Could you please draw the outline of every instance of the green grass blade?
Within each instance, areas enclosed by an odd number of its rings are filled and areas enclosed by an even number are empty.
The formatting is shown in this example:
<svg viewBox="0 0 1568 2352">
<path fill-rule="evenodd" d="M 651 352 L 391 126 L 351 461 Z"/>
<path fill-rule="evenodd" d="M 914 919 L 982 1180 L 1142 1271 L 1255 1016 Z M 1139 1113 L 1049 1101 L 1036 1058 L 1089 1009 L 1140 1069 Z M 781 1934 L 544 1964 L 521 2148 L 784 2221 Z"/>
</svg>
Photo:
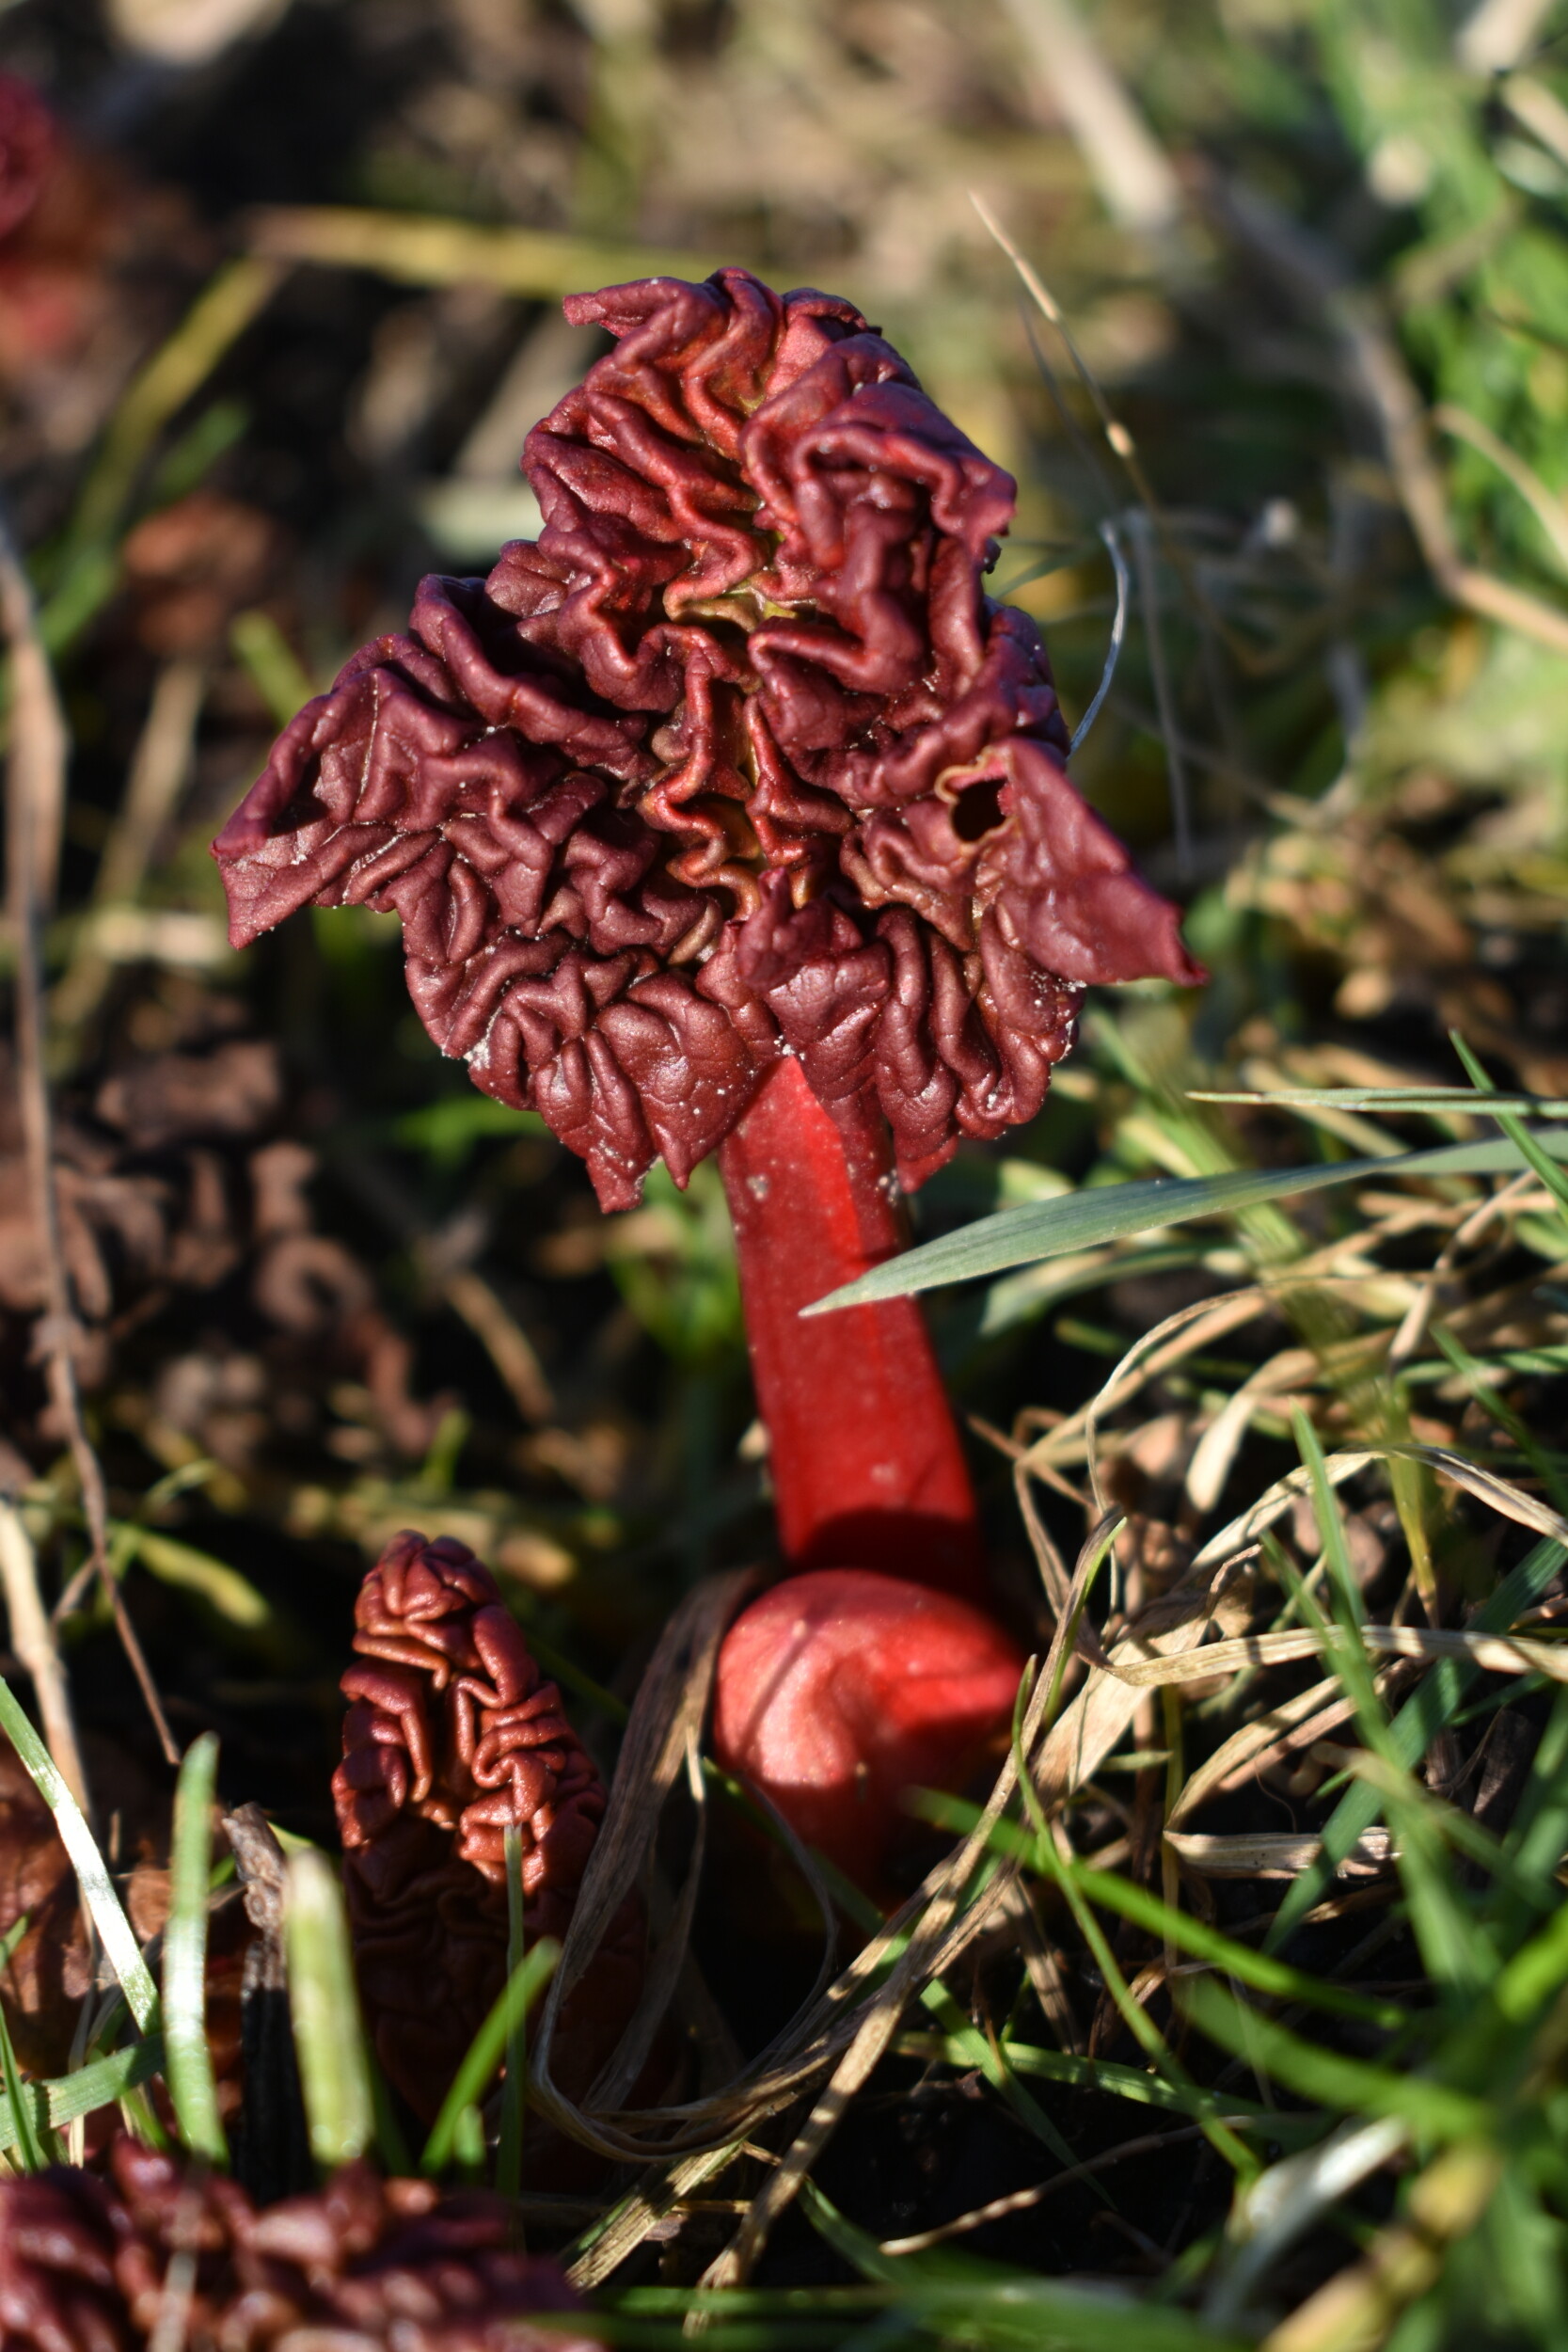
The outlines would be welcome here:
<svg viewBox="0 0 1568 2352">
<path fill-rule="evenodd" d="M 325 1857 L 311 1848 L 290 1858 L 285 1927 L 290 2002 L 312 2156 L 327 2169 L 362 2156 L 375 2131 L 372 2096 L 355 1979 L 347 1920 L 338 1880 Z"/>
<path fill-rule="evenodd" d="M 158 1994 L 103 1858 L 81 1812 L 40 1740 L 8 1685 L 0 1680 L 0 1724 L 50 1810 L 73 1868 L 103 1949 L 126 1995 L 133 2015 L 143 2033 L 155 2030 L 160 2021 Z"/>
<path fill-rule="evenodd" d="M 1288 2090 L 1338 2112 L 1396 2117 L 1417 2133 L 1442 2139 L 1489 2135 L 1495 2122 L 1490 2106 L 1422 2075 L 1402 2074 L 1315 2045 L 1243 2003 L 1210 1979 L 1178 1979 L 1173 1991 L 1180 2006 L 1208 2037 Z"/>
<path fill-rule="evenodd" d="M 1353 1637 L 1357 1634 L 1366 1615 L 1354 1573 L 1338 1499 L 1330 1481 L 1317 1434 L 1307 1415 L 1298 1406 L 1291 1417 L 1297 1451 L 1311 1481 L 1313 1509 L 1330 1579 L 1346 1629 Z M 1353 1692 L 1360 1708 L 1365 1702 L 1380 1738 L 1386 1724 L 1372 1685 L 1370 1671 L 1362 1653 Z M 1343 1679 L 1350 1680 L 1350 1675 L 1341 1668 Z M 1353 1642 L 1352 1656 L 1359 1646 Z"/>
<path fill-rule="evenodd" d="M 1474 1107 L 1495 1120 L 1509 1141 L 1513 1143 L 1558 1202 L 1560 1211 L 1568 1217 L 1568 1178 L 1548 1154 L 1543 1151 L 1535 1137 L 1512 1111 L 1487 1099 L 1497 1092 L 1489 1076 L 1458 1030 L 1450 1028 L 1449 1039 L 1481 1096 Z"/>
<path fill-rule="evenodd" d="M 1147 1890 L 1110 1873 L 1085 1870 L 1075 1873 L 1085 1895 L 1138 1925 L 1266 1994 L 1307 2004 L 1330 2013 L 1354 2018 L 1389 2031 L 1399 2031 L 1409 2022 L 1403 2010 L 1305 1972 L 1236 1942 L 1195 1917 L 1169 1905 Z"/>
<path fill-rule="evenodd" d="M 1560 2217 L 1544 2209 L 1534 2187 L 1517 2164 L 1504 2167 L 1480 2224 L 1480 2235 L 1490 2257 L 1501 2301 L 1522 2334 L 1516 2340 L 1541 2345 L 1560 2346 L 1568 2336 L 1568 2310 L 1564 2298 Z"/>
<path fill-rule="evenodd" d="M 1257 2169 L 1257 2159 L 1222 2120 L 1223 2103 L 1196 2085 L 1146 2009 L 1133 1996 L 1107 1940 L 1078 1884 L 1077 1876 L 1057 1853 L 1050 1834 L 1037 1839 L 1036 1850 L 1044 1872 L 1061 1888 L 1093 1960 L 1125 2026 L 1161 2073 L 1204 2103 L 1195 2113 L 1213 2149 L 1244 2179 Z"/>
<path fill-rule="evenodd" d="M 1196 2120 L 1214 2110 L 1215 2095 L 1130 2065 L 1023 2043 L 1006 2036 L 998 2046 L 1014 2073 Z M 1234 2128 L 1256 2128 L 1285 2145 L 1321 2136 L 1323 2119 L 1318 2113 L 1281 2111 L 1227 2090 L 1218 2106 Z M 895 2046 L 902 2055 L 967 2068 L 972 2064 L 967 2039 L 915 2031 L 901 2035 Z"/>
<path fill-rule="evenodd" d="M 22 2171 L 37 2173 L 57 2159 L 57 2153 L 48 2143 L 41 2112 L 45 2111 L 45 2098 L 39 2085 L 23 2081 L 4 2010 L 0 2007 L 0 2074 L 13 2137 L 10 2143 Z"/>
<path fill-rule="evenodd" d="M 1563 1904 L 1539 1932 L 1518 1950 L 1497 1976 L 1491 1994 L 1499 2013 L 1512 2024 L 1525 2024 L 1560 1993 L 1568 1977 L 1568 1903 Z"/>
<path fill-rule="evenodd" d="M 525 2003 L 517 2005 L 507 2039 L 495 2184 L 500 2194 L 515 2198 L 520 2191 L 524 2123 L 527 2057 L 527 2010 Z M 503 1839 L 508 1901 L 508 1983 L 514 1981 L 526 1958 L 521 1834 L 515 1825 L 507 1826 Z"/>
<path fill-rule="evenodd" d="M 1476 1087 L 1390 1087 L 1382 1088 L 1331 1087 L 1273 1089 L 1269 1091 L 1195 1089 L 1186 1094 L 1187 1101 L 1265 1108 L 1334 1108 L 1402 1114 L 1478 1114 L 1483 1107 L 1491 1116 L 1500 1109 L 1527 1117 L 1553 1119 L 1568 1116 L 1568 1101 L 1525 1093 L 1500 1092 L 1486 1105 L 1478 1104 Z"/>
<path fill-rule="evenodd" d="M 955 2061 L 966 2069 L 977 2069 L 1011 2107 L 1024 2127 L 1066 2166 L 1077 2161 L 1074 2152 L 1060 2130 L 1019 2079 L 1001 2043 L 992 2042 L 967 2019 L 959 2004 L 943 1984 L 936 1983 L 922 1990 L 922 2003 L 946 2033 L 947 2039 L 960 2054 Z"/>
<path fill-rule="evenodd" d="M 384 2170 L 392 2178 L 407 2178 L 414 2168 L 391 2091 L 373 2048 L 366 2043 L 365 2055 L 372 2099 L 374 2145 Z"/>
<path fill-rule="evenodd" d="M 124 1548 L 125 1557 L 136 1559 L 162 1582 L 196 1594 L 220 1616 L 244 1631 L 255 1633 L 272 1625 L 275 1614 L 272 1605 L 242 1573 L 193 1546 L 133 1522 L 110 1522 L 111 1532 Z"/>
<path fill-rule="evenodd" d="M 1326 1163 L 1284 1170 L 1243 1170 L 1198 1178 L 1159 1178 L 1089 1188 L 1052 1200 L 1006 1210 L 895 1257 L 802 1311 L 808 1316 L 967 1280 L 1098 1245 L 1124 1235 L 1214 1216 L 1369 1178 L 1384 1183 L 1398 1177 L 1513 1174 L 1525 1163 L 1519 1147 L 1506 1137 L 1377 1158 Z M 1568 1126 L 1533 1131 L 1531 1144 L 1553 1159 L 1568 1160 Z"/>
<path fill-rule="evenodd" d="M 1335 1653 L 1338 1673 L 1354 1705 L 1356 1724 L 1369 1756 L 1381 1769 L 1367 1775 L 1380 1788 L 1382 1804 L 1397 1841 L 1399 1870 L 1425 1965 L 1433 1981 L 1478 1993 L 1489 1974 L 1490 1958 L 1471 1913 L 1454 1887 L 1445 1844 L 1429 1812 L 1423 1806 L 1391 1737 L 1389 1722 L 1359 1637 L 1365 1613 L 1351 1564 L 1340 1502 L 1329 1477 L 1316 1432 L 1299 1406 L 1292 1416 L 1293 1435 L 1311 1483 L 1313 1506 L 1338 1620 L 1347 1638 Z M 1296 1596 L 1305 1621 L 1327 1633 L 1321 1611 L 1273 1534 L 1264 1534 L 1264 1548 L 1281 1580 Z"/>
<path fill-rule="evenodd" d="M 1359 1783 L 1342 1798 L 1323 1828 L 1321 1855 L 1291 1885 L 1265 1939 L 1265 1950 L 1277 1951 L 1309 1910 L 1324 1897 L 1338 1868 L 1382 1810 L 1382 1797 L 1367 1784 Z M 1481 1669 L 1467 1661 L 1448 1658 L 1437 1662 L 1394 1718 L 1389 1730 L 1389 1755 L 1404 1771 L 1414 1768 L 1477 1677 Z M 1507 1631 L 1520 1613 L 1540 1599 L 1563 1563 L 1563 1549 L 1548 1539 L 1538 1545 L 1500 1583 L 1471 1620 L 1469 1629 L 1477 1633 Z"/>
<path fill-rule="evenodd" d="M 1306 2003 L 1392 2031 L 1402 2029 L 1408 2021 L 1404 2010 L 1313 1976 L 1235 1941 L 1209 1924 L 1166 1903 L 1152 1892 L 1108 1871 L 1070 1865 L 1057 1853 L 1054 1871 L 1066 1872 L 1090 1903 L 1099 1904 L 1267 1994 Z M 937 1792 L 920 1792 L 915 1808 L 921 1817 L 961 1836 L 972 1832 L 981 1817 L 978 1806 Z M 1041 1852 L 1040 1836 L 1006 1820 L 994 1823 L 990 1839 L 994 1851 L 1014 1854 L 1043 1875 L 1055 1875 Z"/>
<path fill-rule="evenodd" d="M 246 254 L 224 262 L 202 289 L 182 321 L 133 377 L 119 400 L 81 492 L 67 534 L 71 553 L 86 552 L 113 534 L 131 498 L 138 470 L 160 432 L 208 379 L 212 372 L 270 298 L 282 274 L 276 262 Z"/>
<path fill-rule="evenodd" d="M 804 2212 L 831 2246 L 867 2279 L 896 2290 L 905 2328 L 940 2340 L 984 2347 L 1028 2347 L 1028 2352 L 1242 2352 L 1237 2339 L 1212 2330 L 1196 2316 L 1175 2306 L 1136 2299 L 1123 2292 L 1045 2277 L 942 2248 L 897 2256 L 884 2254 L 876 2240 L 843 2216 L 809 2178 L 799 2190 Z M 723 2306 L 710 2297 L 705 2311 L 716 2318 Z"/>
<path fill-rule="evenodd" d="M 122 2121 L 127 2131 L 143 2144 L 160 2153 L 168 2154 L 174 2153 L 172 2143 L 145 2088 L 135 2086 L 128 2090 L 119 2103 Z"/>
<path fill-rule="evenodd" d="M 181 2137 L 188 2151 L 213 2167 L 227 2169 L 229 2158 L 206 2028 L 206 1959 L 211 1856 L 210 1824 L 214 1793 L 218 1743 L 214 1734 L 205 1733 L 194 1742 L 182 1762 L 176 1793 L 171 1868 L 170 1910 L 164 1939 L 163 1995 L 168 2088 Z"/>
<path fill-rule="evenodd" d="M 1529 1779 L 1503 1844 L 1515 1872 L 1527 1884 L 1551 1891 L 1559 1901 L 1553 1875 L 1560 1860 L 1568 1850 L 1568 1689 L 1559 1688 L 1533 1759 Z M 1490 1919 L 1500 1949 L 1507 1954 L 1532 1927 L 1537 1904 L 1524 1902 L 1507 1884 L 1498 1886 Z"/>
<path fill-rule="evenodd" d="M 427 2176 L 437 2176 L 452 2162 L 466 2114 L 478 2106 L 530 2007 L 548 1983 L 560 1957 L 561 1947 L 552 1939 L 543 1938 L 527 1952 L 519 1967 L 511 1976 L 473 2040 L 444 2101 L 425 2146 L 420 2169 Z"/>
<path fill-rule="evenodd" d="M 275 725 L 284 728 L 317 691 L 271 612 L 254 608 L 238 613 L 230 625 L 230 645 L 266 705 Z"/>
<path fill-rule="evenodd" d="M 61 2077 L 41 2083 L 23 2085 L 28 2110 L 36 2117 L 40 2096 L 49 2126 L 55 2129 L 121 2100 L 165 2071 L 166 2056 L 162 2036 L 155 2035 Z M 8 2098 L 0 2098 L 0 2147 L 16 2147 L 20 2129 L 17 2111 Z"/>
<path fill-rule="evenodd" d="M 1066 2166 L 1077 2161 L 1069 2143 L 1017 2077 L 1006 2059 L 1005 2050 L 973 2025 L 940 1978 L 923 1988 L 920 1994 L 922 2004 L 943 2027 L 955 2051 L 954 2063 L 980 2072 L 1006 2101 L 1028 2130 Z M 814 1850 L 814 1857 L 841 1910 L 869 1935 L 879 1933 L 884 1920 L 877 1906 L 825 1856 Z M 1027 1675 L 1021 1684 L 1019 1703 L 1022 1707 L 1030 1686 Z M 968 1808 L 967 1829 L 979 1819 L 978 1808 Z"/>
<path fill-rule="evenodd" d="M 1533 1474 L 1540 1479 L 1557 1511 L 1568 1511 L 1568 1486 L 1549 1451 L 1540 1444 L 1523 1418 L 1515 1412 L 1485 1379 L 1483 1363 L 1468 1352 L 1451 1331 L 1438 1324 L 1433 1327 L 1431 1339 L 1455 1372 L 1465 1381 L 1476 1406 L 1503 1431 L 1517 1447 Z M 1540 1367 L 1556 1372 L 1557 1365 Z"/>
</svg>

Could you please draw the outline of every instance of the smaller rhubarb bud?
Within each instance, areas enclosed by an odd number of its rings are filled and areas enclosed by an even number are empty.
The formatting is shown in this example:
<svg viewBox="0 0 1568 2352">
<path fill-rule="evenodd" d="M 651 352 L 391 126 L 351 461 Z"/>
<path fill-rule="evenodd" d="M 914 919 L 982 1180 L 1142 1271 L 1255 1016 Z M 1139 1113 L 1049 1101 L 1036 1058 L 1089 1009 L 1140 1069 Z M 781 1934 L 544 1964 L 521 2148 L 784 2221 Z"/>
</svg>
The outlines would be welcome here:
<svg viewBox="0 0 1568 2352">
<path fill-rule="evenodd" d="M 983 1613 L 946 1594 L 863 1569 L 836 1567 L 788 1578 L 750 1605 L 724 1638 L 718 1664 L 714 1740 L 720 1764 L 764 1792 L 804 1843 L 816 1847 L 868 1892 L 884 1886 L 898 1830 L 908 1820 L 907 1792 L 922 1787 L 958 1791 L 1005 1738 L 1025 1661 L 1013 1641 Z"/>
<path fill-rule="evenodd" d="M 433 2120 L 467 2048 L 505 1981 L 509 1925 L 503 1839 L 509 1827 L 520 1832 L 526 1937 L 564 1937 L 608 1800 L 597 1769 L 565 1718 L 557 1688 L 542 1677 L 490 1574 L 460 1541 L 403 1532 L 366 1576 L 356 1607 L 355 1662 L 344 1675 L 343 1759 L 333 1779 L 360 1995 L 378 2058 L 388 2077 L 424 2121 Z M 569 2096 L 581 2096 L 612 2052 L 641 1992 L 646 1922 L 635 1893 L 612 1920 L 594 1958 L 562 2007 L 557 2080 Z"/>
</svg>

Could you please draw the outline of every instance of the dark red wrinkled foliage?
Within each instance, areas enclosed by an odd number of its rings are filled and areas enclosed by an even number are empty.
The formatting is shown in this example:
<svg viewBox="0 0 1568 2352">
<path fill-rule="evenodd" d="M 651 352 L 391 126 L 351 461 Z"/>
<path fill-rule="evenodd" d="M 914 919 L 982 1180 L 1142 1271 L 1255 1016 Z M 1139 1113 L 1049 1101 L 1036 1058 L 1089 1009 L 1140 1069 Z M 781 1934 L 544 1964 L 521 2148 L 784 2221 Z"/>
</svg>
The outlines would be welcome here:
<svg viewBox="0 0 1568 2352">
<path fill-rule="evenodd" d="M 879 1892 L 899 1830 L 908 1823 L 907 1793 L 918 1788 L 961 1790 L 973 1770 L 1006 1734 L 1025 1661 L 1014 1642 L 987 1616 L 958 1597 L 860 1568 L 839 1568 L 790 1577 L 749 1605 L 724 1637 L 718 1666 L 713 1741 L 721 1764 L 765 1790 L 803 1841 L 820 1849 L 863 1888 Z"/>
<path fill-rule="evenodd" d="M 570 2312 L 577 2305 L 554 2264 L 513 2251 L 512 2212 L 501 2200 L 480 2192 L 445 2197 L 424 2181 L 382 2181 L 363 2163 L 345 2169 L 323 2190 L 257 2211 L 243 2189 L 225 2177 L 185 2175 L 174 2160 L 121 2137 L 110 2151 L 107 2181 L 65 2168 L 0 2182 L 0 2341 L 9 2352 L 142 2352 L 159 2328 L 172 2259 L 182 2251 L 195 2256 L 195 2277 L 178 2343 L 224 2352 L 261 2352 L 295 2345 L 333 2352 L 588 2352 L 597 2350 L 581 2329 L 529 2328 L 528 2314 Z"/>
<path fill-rule="evenodd" d="M 815 1093 L 837 1116 L 886 1114 L 905 1185 L 919 1184 L 968 1136 L 990 1138 L 1038 1109 L 1085 983 L 1158 974 L 1195 979 L 1170 908 L 1131 873 L 1125 850 L 1080 801 L 1065 773 L 1066 736 L 1036 625 L 981 590 L 1016 487 L 933 405 L 901 358 L 847 302 L 807 290 L 779 296 L 743 270 L 726 268 L 700 286 L 662 278 L 571 299 L 568 316 L 608 327 L 619 343 L 529 437 L 523 463 L 546 516 L 540 542 L 508 547 L 486 580 L 425 580 L 407 633 L 369 644 L 280 737 L 267 769 L 216 843 L 239 946 L 305 904 L 366 903 L 402 915 L 410 991 L 431 1036 L 492 1094 L 534 1107 L 588 1164 L 604 1206 L 628 1206 L 657 1153 L 679 1181 L 729 1134 L 780 1053 L 796 1054 Z"/>
<path fill-rule="evenodd" d="M 402 1533 L 367 1575 L 356 1602 L 354 1645 L 359 1660 L 341 1678 L 349 1706 L 333 1791 L 345 1854 L 345 1887 L 365 2017 L 386 2074 L 429 2122 L 504 1981 L 508 1931 L 503 1835 L 509 1826 L 521 1831 L 526 1936 L 563 1938 L 607 1802 L 597 1769 L 564 1717 L 556 1685 L 544 1680 L 489 1572 L 456 1540 Z M 644 1919 L 635 1898 L 629 1899 L 561 2010 L 554 2079 L 569 2097 L 585 2092 L 616 2044 L 641 1992 Z"/>
</svg>

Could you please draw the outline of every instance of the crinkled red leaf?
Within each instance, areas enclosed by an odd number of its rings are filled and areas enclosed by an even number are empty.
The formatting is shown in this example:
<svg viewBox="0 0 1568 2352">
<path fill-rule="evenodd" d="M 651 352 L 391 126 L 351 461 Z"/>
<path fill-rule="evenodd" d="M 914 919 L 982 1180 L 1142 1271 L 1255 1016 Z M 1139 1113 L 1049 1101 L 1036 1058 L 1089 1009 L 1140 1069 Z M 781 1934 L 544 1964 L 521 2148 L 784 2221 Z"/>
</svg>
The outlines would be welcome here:
<svg viewBox="0 0 1568 2352">
<path fill-rule="evenodd" d="M 1172 909 L 1148 889 L 1066 778 L 1067 740 L 1037 628 L 983 593 L 982 579 L 1013 512 L 1015 484 L 932 405 L 901 358 L 849 303 L 805 289 L 783 296 L 732 268 L 697 286 L 661 278 L 570 299 L 568 317 L 609 328 L 618 344 L 528 437 L 523 462 L 546 519 L 539 543 L 509 546 L 485 581 L 425 580 L 406 634 L 368 645 L 280 737 L 266 771 L 217 842 L 238 946 L 305 904 L 365 903 L 402 915 L 411 994 L 433 1037 L 499 1100 L 533 1106 L 587 1163 L 606 1207 L 628 1206 L 656 1154 L 681 1181 L 733 1128 L 781 1052 L 796 1053 L 823 1102 L 878 1104 L 893 1127 L 903 1183 L 917 1184 L 968 1136 L 990 1137 L 1037 1110 L 1085 984 L 1157 974 L 1196 980 Z"/>
</svg>

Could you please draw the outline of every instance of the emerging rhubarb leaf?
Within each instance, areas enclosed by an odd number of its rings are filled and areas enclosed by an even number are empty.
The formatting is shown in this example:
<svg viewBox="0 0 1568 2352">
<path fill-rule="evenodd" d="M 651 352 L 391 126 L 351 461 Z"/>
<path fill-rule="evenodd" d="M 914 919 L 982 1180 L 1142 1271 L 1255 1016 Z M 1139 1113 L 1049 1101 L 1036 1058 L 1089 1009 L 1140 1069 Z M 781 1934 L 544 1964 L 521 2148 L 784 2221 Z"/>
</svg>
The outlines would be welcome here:
<svg viewBox="0 0 1568 2352">
<path fill-rule="evenodd" d="M 1086 983 L 1154 975 L 1196 980 L 1172 909 L 1148 889 L 1066 777 L 1066 734 L 1037 627 L 981 585 L 1014 508 L 1015 485 L 929 401 L 905 362 L 849 302 L 807 290 L 779 296 L 743 270 L 725 268 L 699 286 L 661 278 L 570 299 L 566 314 L 618 340 L 528 439 L 523 461 L 546 518 L 539 543 L 508 546 L 486 580 L 425 580 L 406 633 L 368 644 L 281 735 L 263 774 L 216 842 L 239 946 L 306 904 L 366 903 L 402 915 L 410 992 L 432 1038 L 500 1100 L 532 1106 L 588 1165 L 604 1206 L 627 1207 L 658 1153 L 679 1182 L 730 1134 L 780 1056 L 795 1056 L 819 1102 L 852 1128 L 885 1115 L 906 1189 L 943 1164 L 962 1136 L 990 1137 L 1037 1111 Z"/>
<path fill-rule="evenodd" d="M 345 1891 L 365 2016 L 384 2072 L 422 2118 L 431 2121 L 505 1979 L 509 1933 L 503 1840 L 508 1827 L 520 1831 L 526 1936 L 563 1939 L 607 1803 L 598 1771 L 564 1716 L 557 1686 L 543 1678 L 490 1574 L 457 1539 L 402 1533 L 365 1577 L 356 1606 L 355 1663 L 344 1675 L 343 1757 L 332 1783 L 344 1852 Z M 645 1930 L 641 1903 L 633 1894 L 611 1922 L 596 1955 L 562 2007 L 557 2079 L 570 2095 L 585 2091 L 614 2047 L 641 1991 Z"/>
</svg>

